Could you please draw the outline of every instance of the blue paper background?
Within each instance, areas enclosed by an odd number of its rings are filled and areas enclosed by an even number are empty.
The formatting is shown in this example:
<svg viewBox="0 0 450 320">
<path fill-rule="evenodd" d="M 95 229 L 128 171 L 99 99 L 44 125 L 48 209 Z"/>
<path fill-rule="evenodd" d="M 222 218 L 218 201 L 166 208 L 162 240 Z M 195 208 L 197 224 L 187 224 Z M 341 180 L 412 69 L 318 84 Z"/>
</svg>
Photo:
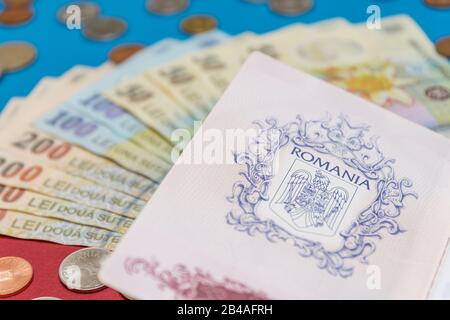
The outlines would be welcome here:
<svg viewBox="0 0 450 320">
<path fill-rule="evenodd" d="M 265 32 L 296 22 L 309 23 L 335 17 L 343 17 L 352 22 L 361 22 L 367 19 L 367 7 L 372 4 L 380 5 L 382 17 L 402 13 L 407 14 L 417 21 L 433 42 L 444 35 L 450 35 L 450 9 L 437 10 L 424 5 L 421 0 L 315 0 L 315 7 L 306 14 L 295 17 L 285 17 L 275 14 L 264 4 L 250 4 L 242 0 L 191 0 L 191 5 L 187 10 L 174 16 L 162 17 L 149 13 L 145 8 L 145 0 L 96 0 L 102 9 L 102 15 L 120 17 L 128 21 L 128 30 L 123 36 L 113 41 L 103 42 L 94 42 L 83 37 L 79 30 L 68 30 L 56 20 L 56 13 L 64 4 L 74 2 L 65 0 L 35 0 L 34 6 L 36 13 L 32 21 L 25 25 L 17 27 L 0 27 L 0 42 L 16 40 L 24 40 L 33 43 L 38 50 L 38 58 L 31 66 L 15 73 L 6 74 L 0 81 L 0 111 L 8 100 L 15 96 L 26 96 L 37 82 L 44 76 L 58 76 L 77 64 L 96 66 L 105 61 L 110 49 L 121 43 L 136 42 L 151 44 L 166 37 L 183 39 L 188 37 L 179 30 L 179 24 L 184 17 L 194 14 L 208 14 L 216 17 L 222 30 L 231 34 L 236 34 L 244 31 Z"/>
</svg>

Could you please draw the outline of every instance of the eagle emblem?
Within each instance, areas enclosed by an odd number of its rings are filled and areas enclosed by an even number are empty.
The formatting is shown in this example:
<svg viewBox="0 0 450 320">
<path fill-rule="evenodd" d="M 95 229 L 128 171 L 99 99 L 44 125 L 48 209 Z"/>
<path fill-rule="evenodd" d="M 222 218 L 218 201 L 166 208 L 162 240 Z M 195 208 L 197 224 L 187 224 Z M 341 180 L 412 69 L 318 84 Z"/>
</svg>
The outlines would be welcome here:
<svg viewBox="0 0 450 320">
<path fill-rule="evenodd" d="M 330 230 L 335 230 L 340 219 L 341 213 L 346 204 L 349 200 L 349 192 L 340 186 L 330 187 L 330 179 L 320 170 L 316 171 L 314 177 L 307 171 L 301 169 L 293 171 L 279 197 L 275 199 L 275 203 L 281 205 L 290 218 L 294 226 L 298 228 L 325 227 Z"/>
</svg>

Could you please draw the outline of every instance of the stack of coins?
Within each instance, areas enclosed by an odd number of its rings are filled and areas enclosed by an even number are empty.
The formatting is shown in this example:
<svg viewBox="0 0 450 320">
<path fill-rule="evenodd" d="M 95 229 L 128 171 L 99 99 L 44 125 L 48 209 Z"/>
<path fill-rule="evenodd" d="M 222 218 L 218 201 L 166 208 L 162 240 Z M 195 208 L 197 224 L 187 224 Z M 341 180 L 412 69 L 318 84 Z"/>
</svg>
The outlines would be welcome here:
<svg viewBox="0 0 450 320">
<path fill-rule="evenodd" d="M 97 4 L 90 2 L 75 2 L 66 5 L 59 10 L 57 14 L 58 21 L 65 25 L 68 25 L 68 20 L 73 13 L 70 9 L 76 6 L 80 13 L 80 18 L 82 33 L 84 36 L 91 40 L 99 41 L 112 40 L 121 36 L 127 30 L 127 23 L 121 19 L 113 17 L 104 17 L 100 16 L 100 8 Z"/>
<path fill-rule="evenodd" d="M 5 8 L 0 14 L 0 24 L 6 26 L 14 26 L 21 25 L 31 20 L 34 15 L 34 11 L 32 7 L 32 0 L 4 0 Z"/>
</svg>

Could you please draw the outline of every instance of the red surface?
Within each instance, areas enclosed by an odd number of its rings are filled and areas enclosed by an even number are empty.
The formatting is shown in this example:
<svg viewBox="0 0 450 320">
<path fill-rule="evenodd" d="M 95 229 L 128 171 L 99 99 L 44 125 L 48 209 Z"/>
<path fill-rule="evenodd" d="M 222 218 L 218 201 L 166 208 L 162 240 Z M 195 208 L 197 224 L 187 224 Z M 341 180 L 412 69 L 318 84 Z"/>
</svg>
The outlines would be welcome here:
<svg viewBox="0 0 450 320">
<path fill-rule="evenodd" d="M 124 298 L 117 292 L 109 288 L 94 293 L 84 294 L 76 293 L 69 290 L 60 282 L 58 274 L 59 265 L 66 256 L 82 247 L 66 246 L 47 242 L 28 240 L 23 240 L 0 236 L 0 257 L 9 256 L 16 256 L 24 258 L 31 263 L 34 272 L 34 276 L 29 286 L 24 290 L 18 294 L 7 298 L 0 298 L 0 300 L 5 299 L 18 299 L 27 300 L 44 296 L 50 296 L 70 300 L 123 300 Z"/>
</svg>

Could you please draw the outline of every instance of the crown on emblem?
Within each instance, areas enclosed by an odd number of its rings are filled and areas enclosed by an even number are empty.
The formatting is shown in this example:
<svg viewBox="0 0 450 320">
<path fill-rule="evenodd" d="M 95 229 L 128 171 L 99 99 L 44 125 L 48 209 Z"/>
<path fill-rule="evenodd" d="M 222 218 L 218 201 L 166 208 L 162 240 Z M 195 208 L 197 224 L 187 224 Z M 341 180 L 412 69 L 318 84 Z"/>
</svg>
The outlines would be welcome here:
<svg viewBox="0 0 450 320">
<path fill-rule="evenodd" d="M 326 191 L 330 183 L 330 182 L 329 178 L 324 175 L 319 169 L 317 172 L 316 170 L 315 176 L 313 180 L 313 186 L 317 189 L 322 191 Z"/>
</svg>

